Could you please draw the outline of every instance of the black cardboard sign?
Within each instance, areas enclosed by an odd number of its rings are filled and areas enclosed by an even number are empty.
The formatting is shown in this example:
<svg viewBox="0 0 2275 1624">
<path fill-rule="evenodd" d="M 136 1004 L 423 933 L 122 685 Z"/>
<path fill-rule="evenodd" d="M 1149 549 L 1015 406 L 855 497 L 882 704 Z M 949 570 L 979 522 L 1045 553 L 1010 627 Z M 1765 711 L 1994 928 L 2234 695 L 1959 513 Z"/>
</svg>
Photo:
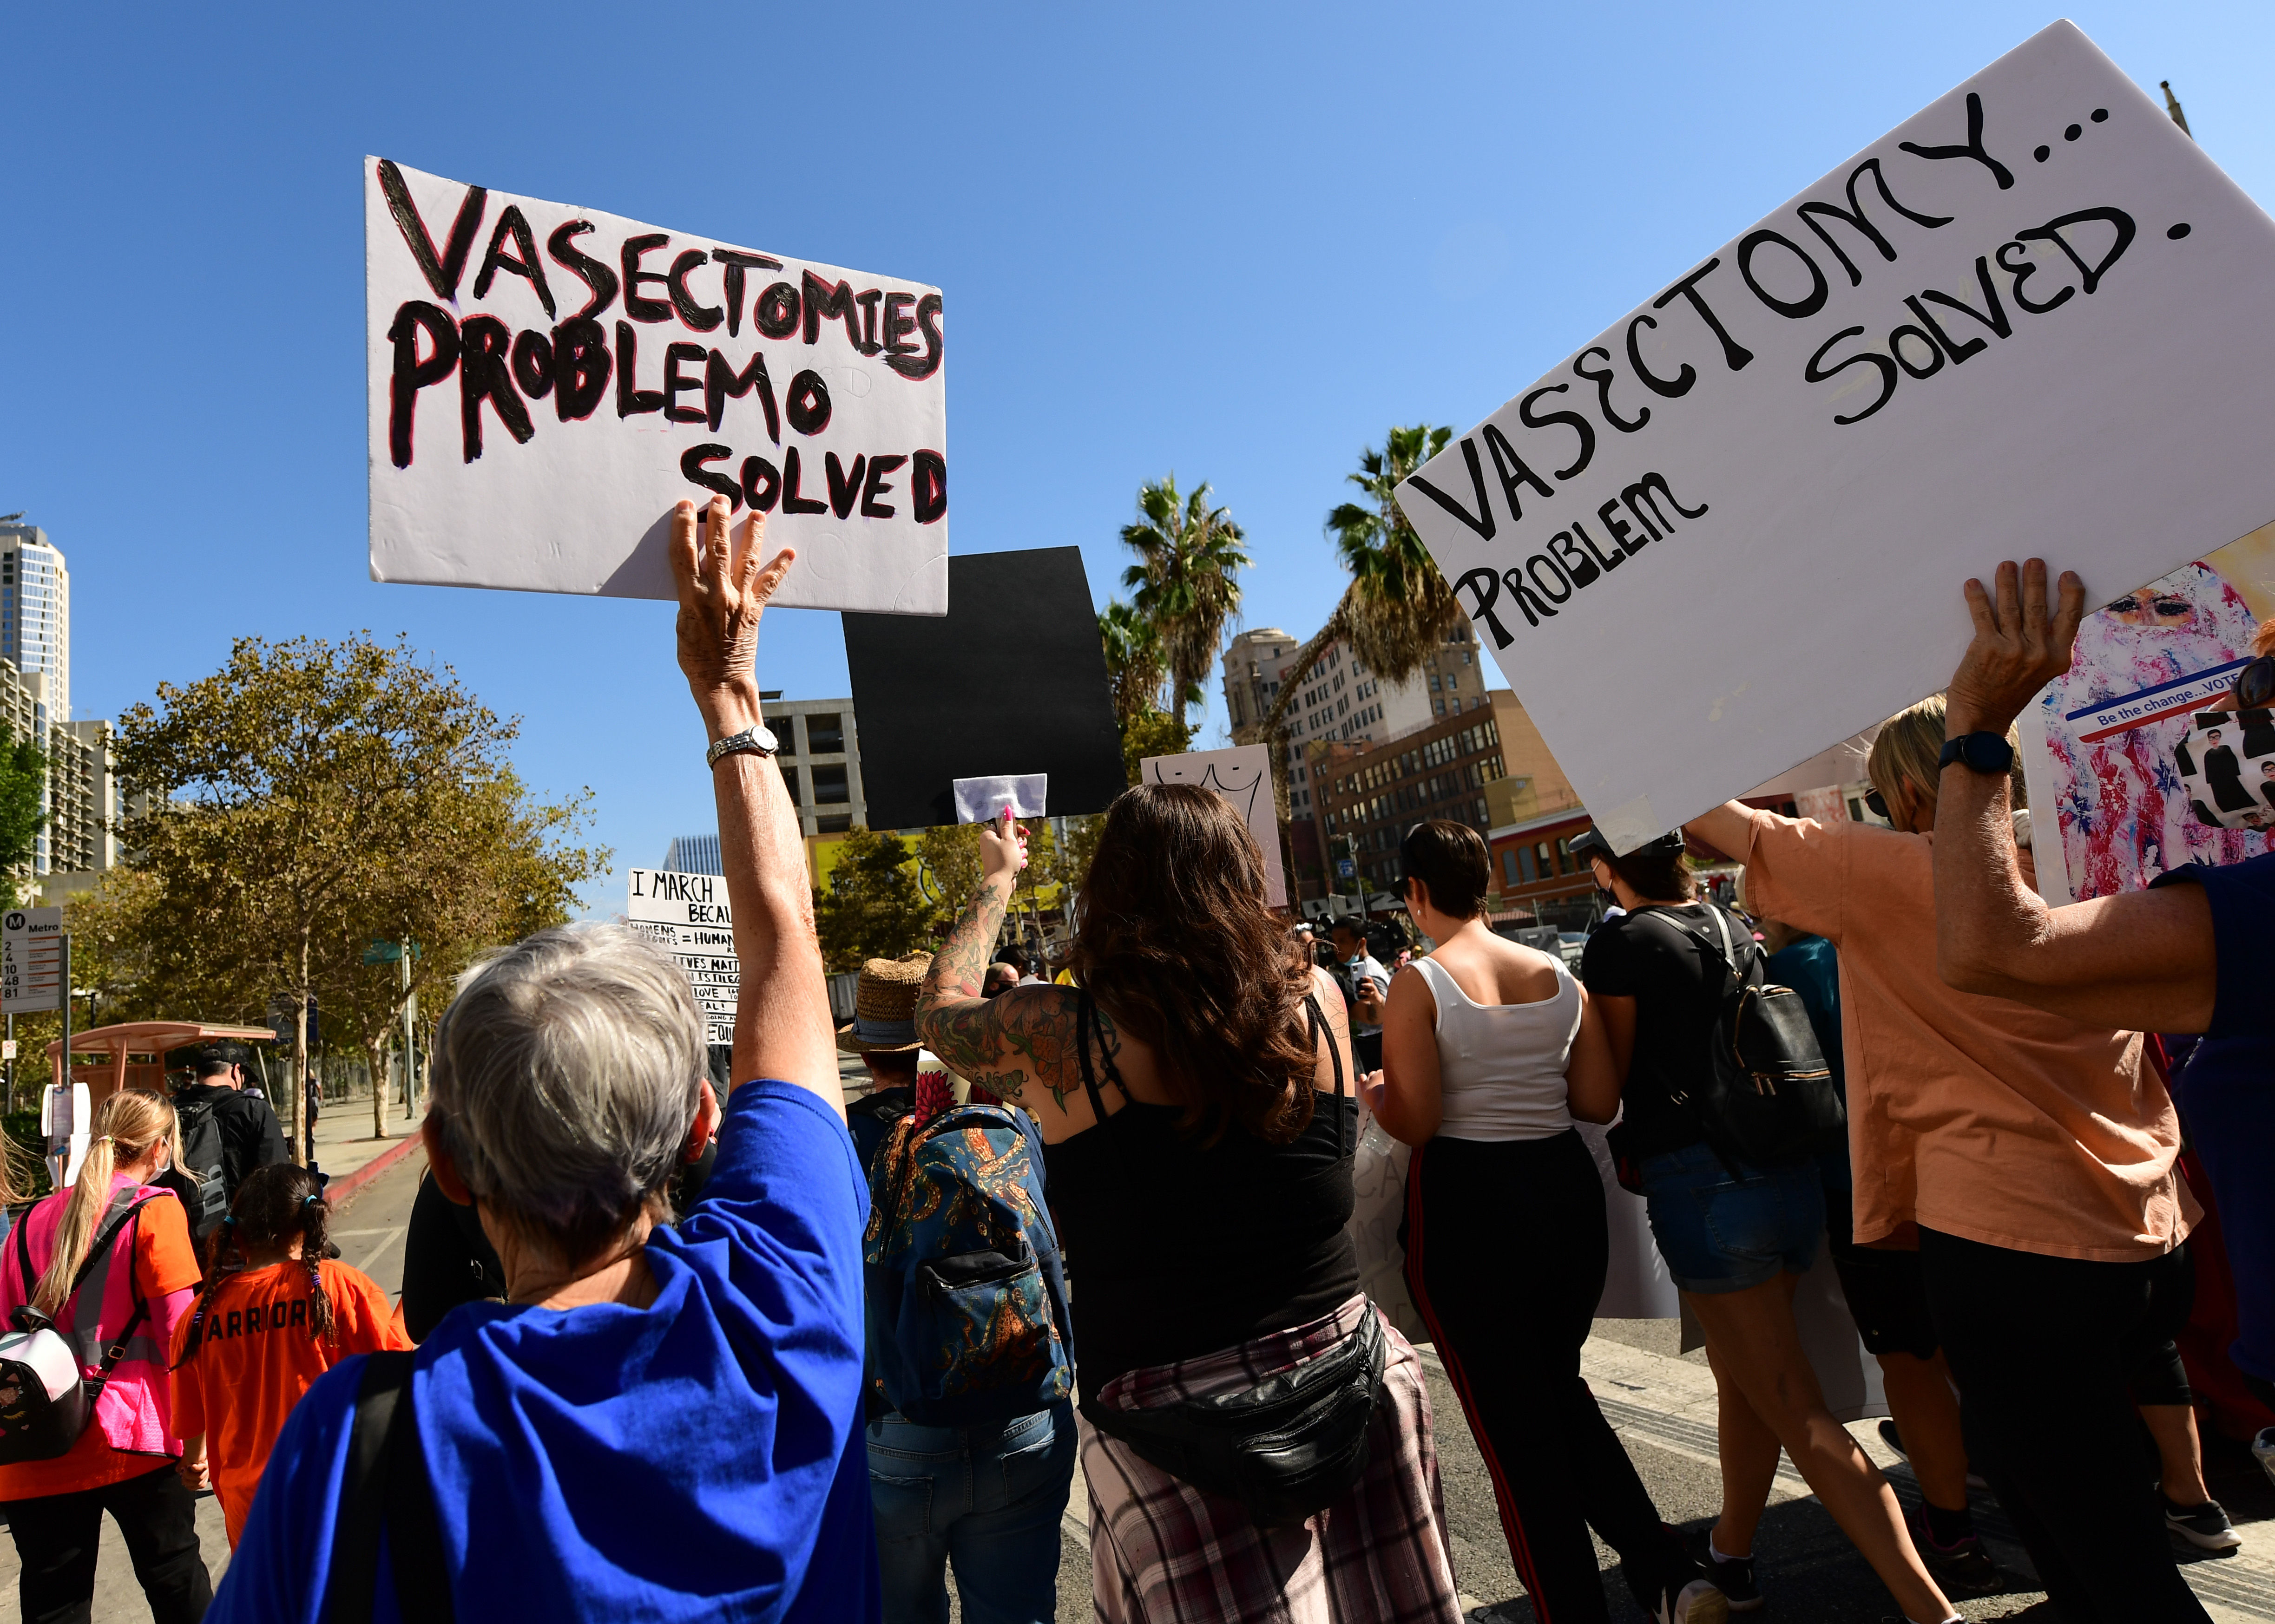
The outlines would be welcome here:
<svg viewBox="0 0 2275 1624">
<path fill-rule="evenodd" d="M 860 736 L 861 771 L 870 827 L 882 830 L 940 826 L 957 821 L 951 785 L 956 778 L 1046 773 L 1051 815 L 1100 812 L 1127 783 L 1094 608 L 1078 548 L 1061 548 L 949 556 L 949 612 L 940 618 L 848 612 L 843 617 L 848 662 Z"/>
</svg>

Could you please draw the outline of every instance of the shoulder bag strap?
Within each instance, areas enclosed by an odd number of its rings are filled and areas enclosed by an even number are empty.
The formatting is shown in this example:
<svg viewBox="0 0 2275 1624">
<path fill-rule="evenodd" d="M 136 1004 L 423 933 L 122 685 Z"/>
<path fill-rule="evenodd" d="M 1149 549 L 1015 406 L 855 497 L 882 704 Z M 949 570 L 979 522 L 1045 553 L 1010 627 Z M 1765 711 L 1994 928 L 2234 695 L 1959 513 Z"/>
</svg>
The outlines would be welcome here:
<svg viewBox="0 0 2275 1624">
<path fill-rule="evenodd" d="M 1731 939 L 1720 910 L 1708 903 L 1722 935 L 1722 945 L 1718 947 L 1715 940 L 1700 928 L 1678 916 L 1670 909 L 1654 905 L 1646 909 L 1632 910 L 1636 914 L 1649 913 L 1663 917 L 1672 926 L 1699 944 L 1719 962 L 1729 979 L 1742 983 L 1743 978 L 1738 970 L 1729 949 Z"/>
<path fill-rule="evenodd" d="M 117 1335 L 105 1346 L 96 1375 L 83 1384 L 90 1406 L 99 1398 L 116 1368 L 125 1356 L 130 1342 L 148 1316 L 148 1304 L 133 1273 L 133 1258 L 130 1249 L 126 1258 L 129 1288 L 134 1303 L 134 1311 Z M 111 1239 L 130 1224 L 134 1227 L 139 1236 L 139 1213 L 146 1203 L 138 1202 L 130 1207 L 110 1231 Z M 82 1268 L 79 1278 L 83 1280 L 86 1271 Z"/>
<path fill-rule="evenodd" d="M 1345 1099 L 1345 1078 L 1339 1049 L 1335 1044 L 1315 994 L 1307 993 L 1304 1000 L 1315 1042 L 1324 1041 L 1330 1055 L 1335 1078 L 1335 1119 L 1337 1155 L 1340 1159 L 1345 1156 L 1346 1125 L 1341 1107 Z M 1349 1153 L 1355 1157 L 1356 1144 L 1349 1147 Z"/>
<path fill-rule="evenodd" d="M 359 1386 L 342 1484 L 323 1613 L 328 1624 L 370 1624 L 373 1615 L 382 1529 L 388 1532 L 398 1614 L 404 1619 L 453 1620 L 455 1615 L 427 1468 L 419 1439 L 411 1386 L 414 1353 L 404 1351 L 369 1354 Z"/>
<path fill-rule="evenodd" d="M 32 1209 L 27 1209 L 18 1220 L 15 1227 L 20 1282 L 24 1303 L 30 1303 L 36 1285 L 28 1242 L 28 1230 Z"/>
</svg>

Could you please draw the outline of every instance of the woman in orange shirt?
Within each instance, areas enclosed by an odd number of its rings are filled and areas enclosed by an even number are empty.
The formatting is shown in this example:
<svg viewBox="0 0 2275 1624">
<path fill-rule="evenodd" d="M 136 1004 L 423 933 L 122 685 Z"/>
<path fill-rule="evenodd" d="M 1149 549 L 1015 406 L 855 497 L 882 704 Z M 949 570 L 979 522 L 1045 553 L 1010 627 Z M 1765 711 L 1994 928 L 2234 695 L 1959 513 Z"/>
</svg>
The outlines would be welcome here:
<svg viewBox="0 0 2275 1624">
<path fill-rule="evenodd" d="M 272 1446 L 292 1409 L 318 1377 L 349 1356 L 412 1345 L 395 1324 L 385 1294 L 367 1274 L 324 1257 L 329 1207 L 314 1176 L 299 1166 L 277 1164 L 257 1169 L 246 1179 L 210 1247 L 206 1290 L 174 1339 L 173 1411 L 185 1444 L 179 1471 L 192 1488 L 213 1487 L 221 1501 L 231 1548 L 239 1539 Z"/>
</svg>

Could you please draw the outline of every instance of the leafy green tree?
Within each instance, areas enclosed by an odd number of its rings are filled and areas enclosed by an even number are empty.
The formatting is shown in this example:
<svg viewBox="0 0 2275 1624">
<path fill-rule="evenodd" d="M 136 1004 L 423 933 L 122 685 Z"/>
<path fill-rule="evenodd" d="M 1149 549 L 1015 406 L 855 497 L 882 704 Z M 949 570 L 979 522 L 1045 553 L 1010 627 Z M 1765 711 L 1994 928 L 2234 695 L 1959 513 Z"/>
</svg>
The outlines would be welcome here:
<svg viewBox="0 0 2275 1624">
<path fill-rule="evenodd" d="M 856 971 L 867 957 L 899 959 L 918 950 L 928 938 L 934 911 L 921 890 L 907 844 L 896 835 L 856 826 L 839 847 L 828 889 L 815 893 L 817 933 L 828 968 L 834 972 Z"/>
<path fill-rule="evenodd" d="M 1155 631 L 1170 689 L 1168 707 L 1182 720 L 1214 663 L 1226 624 L 1237 611 L 1242 597 L 1237 574 L 1250 563 L 1243 533 L 1224 507 L 1210 507 L 1211 487 L 1205 481 L 1189 495 L 1180 495 L 1173 475 L 1141 486 L 1138 500 L 1140 521 L 1123 527 L 1120 537 L 1139 557 L 1124 573 L 1123 585 L 1133 590 L 1132 608 Z"/>
<path fill-rule="evenodd" d="M 43 804 L 47 770 L 46 755 L 35 740 L 15 740 L 11 730 L 0 723 L 0 870 L 27 872 L 35 852 L 36 835 L 48 821 Z"/>
<path fill-rule="evenodd" d="M 1185 722 L 1180 715 L 1149 707 L 1123 724 L 1122 736 L 1127 782 L 1133 786 L 1140 782 L 1142 759 L 1150 757 L 1187 752 L 1200 724 Z"/>
<path fill-rule="evenodd" d="M 947 825 L 926 829 L 918 838 L 918 850 L 926 897 L 933 910 L 926 925 L 926 936 L 933 940 L 943 938 L 977 888 L 980 879 L 979 825 Z"/>
<path fill-rule="evenodd" d="M 120 832 L 150 884 L 140 895 L 139 985 L 148 1002 L 174 1016 L 255 1022 L 280 992 L 296 1010 L 291 1083 L 284 1089 L 287 1122 L 297 1128 L 308 1058 L 307 1004 L 315 996 L 340 1014 L 334 1031 L 367 1045 L 404 991 L 360 990 L 380 972 L 361 961 L 371 939 L 419 940 L 410 993 L 438 984 L 482 948 L 565 917 L 573 886 L 607 865 L 607 851 L 565 843 L 587 814 L 586 796 L 556 806 L 534 803 L 505 759 L 519 724 L 485 707 L 447 666 L 420 659 L 404 640 L 382 645 L 365 633 L 342 641 L 239 639 L 221 672 L 183 687 L 161 684 L 156 704 L 132 706 L 121 719 L 117 762 L 123 782 L 150 797 Z"/>
</svg>

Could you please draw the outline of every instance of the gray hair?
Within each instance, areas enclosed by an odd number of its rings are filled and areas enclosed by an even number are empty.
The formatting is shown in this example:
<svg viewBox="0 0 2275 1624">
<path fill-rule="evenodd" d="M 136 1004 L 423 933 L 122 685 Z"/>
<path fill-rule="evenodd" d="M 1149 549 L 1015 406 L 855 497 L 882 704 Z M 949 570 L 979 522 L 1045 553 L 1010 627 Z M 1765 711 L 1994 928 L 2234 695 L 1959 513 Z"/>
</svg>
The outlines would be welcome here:
<svg viewBox="0 0 2275 1624">
<path fill-rule="evenodd" d="M 432 1065 L 433 1102 L 443 1140 L 468 1187 L 573 1264 L 586 1260 L 628 1229 L 643 1206 L 658 1197 L 682 1159 L 707 1072 L 706 1033 L 685 976 L 671 960 L 625 926 L 592 923 L 541 930 L 467 971 L 438 1030 Z"/>
</svg>

